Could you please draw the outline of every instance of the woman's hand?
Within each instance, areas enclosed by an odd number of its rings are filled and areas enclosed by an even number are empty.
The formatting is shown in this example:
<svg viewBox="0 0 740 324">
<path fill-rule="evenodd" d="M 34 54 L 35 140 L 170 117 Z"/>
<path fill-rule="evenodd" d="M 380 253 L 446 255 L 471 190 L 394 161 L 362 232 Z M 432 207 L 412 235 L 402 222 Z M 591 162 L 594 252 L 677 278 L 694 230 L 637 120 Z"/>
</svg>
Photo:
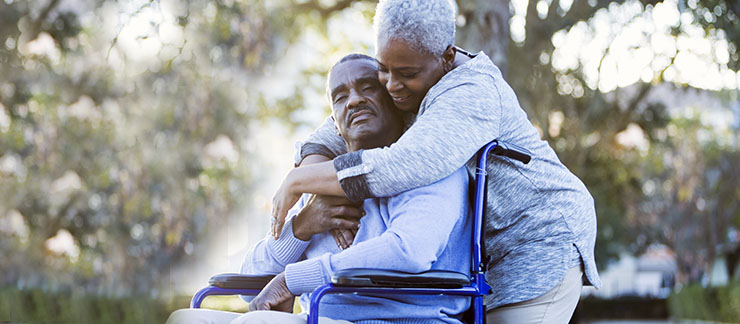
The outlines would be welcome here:
<svg viewBox="0 0 740 324">
<path fill-rule="evenodd" d="M 299 199 L 302 193 L 296 190 L 295 186 L 293 183 L 293 169 L 286 177 L 273 198 L 271 228 L 271 232 L 274 238 L 278 239 L 284 225 L 287 214 L 290 209 Z"/>
<path fill-rule="evenodd" d="M 306 166 L 302 166 L 291 170 L 286 177 L 273 198 L 272 217 L 271 231 L 273 236 L 277 239 L 282 231 L 288 211 L 299 200 L 301 193 L 307 193 L 336 196 L 345 196 L 336 175 L 332 160 Z"/>
<path fill-rule="evenodd" d="M 273 278 L 249 304 L 249 311 L 264 310 L 271 310 L 287 312 L 293 312 L 293 305 L 295 296 L 289 291 L 285 278 L 284 272 Z"/>
</svg>

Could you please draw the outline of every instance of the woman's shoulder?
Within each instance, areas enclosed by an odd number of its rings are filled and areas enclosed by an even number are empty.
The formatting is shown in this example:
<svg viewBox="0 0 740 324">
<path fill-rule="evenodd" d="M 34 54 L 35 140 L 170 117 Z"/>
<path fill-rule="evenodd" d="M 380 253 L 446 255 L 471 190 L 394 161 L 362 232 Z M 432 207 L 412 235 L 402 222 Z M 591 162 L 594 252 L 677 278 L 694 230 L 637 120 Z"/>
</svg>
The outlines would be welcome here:
<svg viewBox="0 0 740 324">
<path fill-rule="evenodd" d="M 498 80 L 503 81 L 501 72 L 490 60 L 483 52 L 479 52 L 475 57 L 446 73 L 430 91 L 436 88 L 441 91 L 463 85 L 477 87 L 495 87 L 495 84 Z"/>
<path fill-rule="evenodd" d="M 477 69 L 470 68 L 467 64 L 454 69 L 446 74 L 442 79 L 430 89 L 425 99 L 422 103 L 422 108 L 437 101 L 440 97 L 453 98 L 457 101 L 465 98 L 490 99 L 498 97 L 499 87 L 494 75 Z"/>
</svg>

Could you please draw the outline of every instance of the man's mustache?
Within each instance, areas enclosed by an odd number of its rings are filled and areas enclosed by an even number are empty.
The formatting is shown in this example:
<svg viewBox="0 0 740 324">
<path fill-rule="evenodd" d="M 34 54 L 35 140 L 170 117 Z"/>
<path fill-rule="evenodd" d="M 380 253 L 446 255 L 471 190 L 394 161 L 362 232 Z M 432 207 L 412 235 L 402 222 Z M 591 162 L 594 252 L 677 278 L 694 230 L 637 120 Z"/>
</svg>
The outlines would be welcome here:
<svg viewBox="0 0 740 324">
<path fill-rule="evenodd" d="M 369 105 L 363 104 L 364 105 L 359 105 L 355 107 L 350 109 L 348 116 L 348 123 L 351 123 L 357 113 L 365 111 L 369 112 L 371 114 L 376 114 L 373 110 Z"/>
</svg>

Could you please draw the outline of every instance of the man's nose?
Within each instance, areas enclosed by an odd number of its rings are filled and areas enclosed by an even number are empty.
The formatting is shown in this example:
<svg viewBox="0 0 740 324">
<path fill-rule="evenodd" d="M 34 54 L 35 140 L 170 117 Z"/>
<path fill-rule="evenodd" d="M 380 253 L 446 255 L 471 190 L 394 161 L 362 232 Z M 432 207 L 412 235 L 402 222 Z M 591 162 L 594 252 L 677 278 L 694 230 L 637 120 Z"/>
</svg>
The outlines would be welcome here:
<svg viewBox="0 0 740 324">
<path fill-rule="evenodd" d="M 366 98 L 361 94 L 357 91 L 353 90 L 351 90 L 349 94 L 349 97 L 347 103 L 347 107 L 350 108 L 357 106 L 357 105 L 366 103 Z"/>
</svg>

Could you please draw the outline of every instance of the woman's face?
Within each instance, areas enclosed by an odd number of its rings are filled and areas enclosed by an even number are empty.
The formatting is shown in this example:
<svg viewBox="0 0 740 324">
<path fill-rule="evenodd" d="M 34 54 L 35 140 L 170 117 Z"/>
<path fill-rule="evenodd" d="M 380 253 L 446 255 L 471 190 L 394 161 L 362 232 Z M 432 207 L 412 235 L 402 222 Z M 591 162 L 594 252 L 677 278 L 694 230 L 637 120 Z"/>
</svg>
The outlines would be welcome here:
<svg viewBox="0 0 740 324">
<path fill-rule="evenodd" d="M 412 49 L 406 42 L 399 40 L 390 40 L 378 46 L 377 58 L 379 63 L 379 80 L 386 88 L 398 109 L 409 112 L 418 112 L 421 103 L 428 90 L 446 73 L 445 64 L 451 64 L 442 58 L 447 56 L 447 52 L 441 57 L 439 57 Z M 454 60 L 454 51 L 452 56 Z"/>
</svg>

